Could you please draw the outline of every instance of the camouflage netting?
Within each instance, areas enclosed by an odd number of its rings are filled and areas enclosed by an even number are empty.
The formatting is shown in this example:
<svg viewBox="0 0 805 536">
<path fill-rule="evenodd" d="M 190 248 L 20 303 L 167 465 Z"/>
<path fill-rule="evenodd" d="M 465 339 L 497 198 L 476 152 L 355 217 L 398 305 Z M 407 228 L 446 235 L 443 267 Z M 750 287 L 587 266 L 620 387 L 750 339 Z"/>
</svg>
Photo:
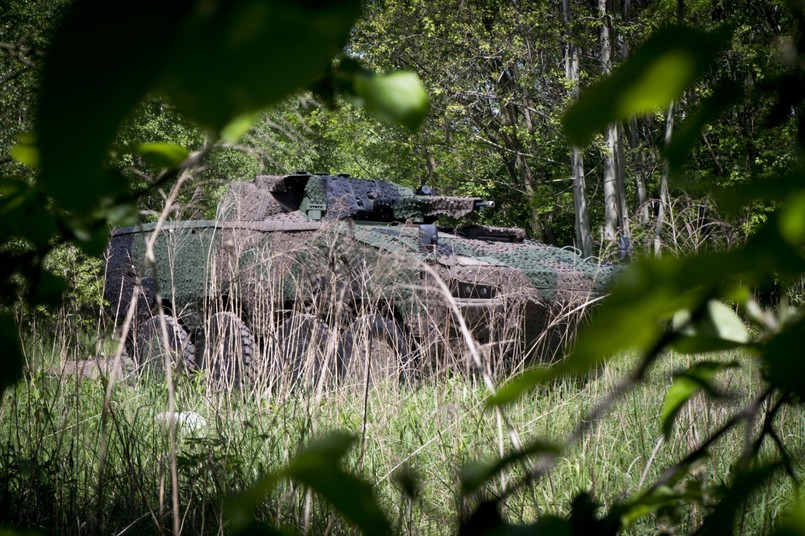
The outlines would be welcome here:
<svg viewBox="0 0 805 536">
<path fill-rule="evenodd" d="M 450 230 L 410 222 L 427 223 L 442 215 L 457 217 L 472 211 L 479 199 L 415 195 L 411 189 L 385 181 L 298 174 L 283 176 L 258 176 L 253 182 L 233 184 L 219 206 L 219 220 L 174 222 L 164 225 L 155 246 L 156 270 L 143 272 L 144 243 L 155 224 L 115 231 L 110 245 L 105 296 L 114 311 L 126 311 L 140 274 L 144 283 L 137 318 L 144 321 L 156 311 L 155 289 L 192 334 L 204 326 L 203 318 L 212 306 L 234 311 L 266 347 L 278 343 L 278 328 L 295 315 L 313 315 L 338 333 L 367 310 L 394 317 L 417 342 L 423 353 L 463 355 L 456 309 L 485 349 L 503 355 L 530 356 L 539 343 L 555 351 L 589 301 L 602 295 L 618 270 L 583 259 L 573 252 L 528 241 L 521 229 L 467 224 Z"/>
</svg>

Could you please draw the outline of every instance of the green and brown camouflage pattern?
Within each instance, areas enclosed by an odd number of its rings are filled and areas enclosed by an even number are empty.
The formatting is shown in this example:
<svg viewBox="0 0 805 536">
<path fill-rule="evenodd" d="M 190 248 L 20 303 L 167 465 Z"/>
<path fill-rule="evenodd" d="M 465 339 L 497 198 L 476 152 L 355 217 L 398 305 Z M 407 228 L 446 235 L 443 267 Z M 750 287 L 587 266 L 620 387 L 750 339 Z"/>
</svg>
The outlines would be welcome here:
<svg viewBox="0 0 805 536">
<path fill-rule="evenodd" d="M 439 217 L 460 220 L 489 203 L 477 198 L 418 195 L 414 190 L 388 181 L 302 174 L 257 177 L 253 182 L 233 184 L 220 204 L 218 220 L 169 222 L 162 226 L 155 244 L 153 269 L 145 269 L 145 243 L 156 224 L 115 230 L 109 246 L 105 293 L 113 315 L 124 316 L 137 287 L 140 293 L 136 315 L 142 321 L 163 307 L 173 312 L 192 334 L 202 328 L 205 312 L 212 307 L 234 309 L 257 337 L 270 340 L 283 318 L 304 307 L 333 324 L 346 325 L 369 306 L 396 320 L 423 351 L 438 352 L 460 341 L 457 318 L 460 314 L 478 341 L 520 355 L 532 354 L 553 321 L 566 328 L 572 314 L 604 295 L 618 268 L 581 258 L 575 252 L 526 240 L 523 230 L 466 224 L 445 228 L 434 225 Z M 163 302 L 155 303 L 158 288 Z"/>
</svg>

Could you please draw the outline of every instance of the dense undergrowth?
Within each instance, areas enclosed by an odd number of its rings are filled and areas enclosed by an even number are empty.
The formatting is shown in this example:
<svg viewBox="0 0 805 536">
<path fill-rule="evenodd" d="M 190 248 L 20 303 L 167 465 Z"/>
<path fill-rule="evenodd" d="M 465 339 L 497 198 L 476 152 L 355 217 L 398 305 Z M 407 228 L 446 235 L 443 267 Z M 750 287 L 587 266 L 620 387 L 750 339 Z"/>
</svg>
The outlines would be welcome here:
<svg viewBox="0 0 805 536">
<path fill-rule="evenodd" d="M 462 493 L 458 474 L 471 462 L 496 457 L 512 449 L 512 441 L 527 443 L 538 437 L 562 441 L 597 402 L 613 390 L 638 359 L 628 356 L 608 362 L 587 379 L 566 379 L 541 387 L 512 406 L 500 418 L 484 404 L 490 394 L 480 377 L 462 372 L 427 378 L 409 386 L 372 385 L 365 396 L 361 386 L 329 388 L 321 392 L 245 393 L 235 390 L 212 391 L 201 375 L 176 377 L 175 410 L 201 415 L 205 426 L 178 426 L 175 458 L 182 532 L 214 535 L 226 530 L 225 501 L 286 464 L 301 446 L 336 429 L 356 434 L 357 443 L 345 460 L 345 467 L 375 486 L 380 502 L 398 532 L 406 534 L 441 534 L 457 532 L 459 519 L 476 505 Z M 170 531 L 172 495 L 171 464 L 174 459 L 168 428 L 158 415 L 168 410 L 168 390 L 164 378 L 126 376 L 113 386 L 107 422 L 101 425 L 107 383 L 103 377 L 91 379 L 57 373 L 63 363 L 112 351 L 114 343 L 97 344 L 96 336 L 69 337 L 74 331 L 47 332 L 40 327 L 26 337 L 27 377 L 6 393 L 0 412 L 0 523 L 11 527 L 41 529 L 55 533 L 97 533 L 101 522 L 106 534 L 146 534 Z M 526 523 L 546 514 L 566 515 L 579 491 L 589 490 L 595 500 L 607 506 L 644 488 L 762 390 L 757 373 L 743 368 L 730 369 L 720 377 L 718 387 L 731 396 L 717 405 L 695 397 L 679 415 L 672 440 L 662 440 L 661 416 L 663 401 L 674 371 L 689 368 L 695 358 L 676 353 L 665 360 L 560 458 L 546 478 L 522 487 L 504 503 L 503 517 L 512 522 Z M 311 534 L 351 533 L 351 527 L 302 485 L 282 481 L 260 501 L 255 516 L 275 526 L 291 526 Z M 746 446 L 741 427 L 722 438 L 683 480 L 668 487 L 668 492 L 712 493 L 729 480 L 734 461 Z M 782 511 L 791 506 L 792 479 L 780 474 L 747 503 L 737 531 L 743 535 L 770 531 Z M 660 511 L 635 523 L 632 533 L 683 532 L 699 525 L 707 509 L 695 506 L 680 510 Z M 791 453 L 796 477 L 804 477 L 805 419 L 800 405 L 779 411 L 775 424 Z M 517 466 L 491 480 L 482 496 L 498 497 L 523 475 L 527 465 Z M 725 351 L 707 358 L 727 362 L 736 357 Z M 705 505 L 718 498 L 702 498 Z"/>
</svg>

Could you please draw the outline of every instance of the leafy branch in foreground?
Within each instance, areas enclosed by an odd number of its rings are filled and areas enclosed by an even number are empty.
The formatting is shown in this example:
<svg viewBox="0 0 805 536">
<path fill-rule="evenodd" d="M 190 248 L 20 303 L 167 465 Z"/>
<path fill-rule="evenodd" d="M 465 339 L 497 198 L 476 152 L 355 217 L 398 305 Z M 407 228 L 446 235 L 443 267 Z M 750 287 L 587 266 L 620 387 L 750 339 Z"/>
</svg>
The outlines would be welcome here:
<svg viewBox="0 0 805 536">
<path fill-rule="evenodd" d="M 0 256 L 1 306 L 7 308 L 23 294 L 28 305 L 59 303 L 66 281 L 43 268 L 44 260 L 57 244 L 72 243 L 89 256 L 100 256 L 106 247 L 109 225 L 130 224 L 140 192 L 130 192 L 128 182 L 120 173 L 106 169 L 104 163 L 118 129 L 135 106 L 151 92 L 168 97 L 190 119 L 211 130 L 211 138 L 233 140 L 251 126 L 259 111 L 304 88 L 315 88 L 332 96 L 339 94 L 353 97 L 382 119 L 412 129 L 420 125 L 428 109 L 427 98 L 417 77 L 409 73 L 371 74 L 353 61 L 343 60 L 333 69 L 333 57 L 339 57 L 361 8 L 359 0 L 342 0 L 327 3 L 242 0 L 235 2 L 184 1 L 149 7 L 134 3 L 79 0 L 73 3 L 61 22 L 45 55 L 34 143 L 22 146 L 13 153 L 18 159 L 40 167 L 34 183 L 11 177 L 0 177 Z M 12 314 L 6 309 L 0 311 L 0 338 L 9 342 L 0 375 L 0 391 L 21 378 L 22 356 Z M 186 164 L 189 151 L 171 144 L 150 144 L 138 148 L 142 157 L 168 169 L 159 183 L 171 181 Z M 115 22 L 99 25 L 98 20 Z"/>
<path fill-rule="evenodd" d="M 677 376 L 667 394 L 662 417 L 664 435 L 670 438 L 677 413 L 699 391 L 714 399 L 722 396 L 711 380 L 726 367 L 758 368 L 763 374 L 765 388 L 747 406 L 736 412 L 650 485 L 627 500 L 612 504 L 599 520 L 610 532 L 627 527 L 645 515 L 697 503 L 710 510 L 696 533 L 730 533 L 747 499 L 782 469 L 798 485 L 794 462 L 778 429 L 778 415 L 784 407 L 800 404 L 805 394 L 805 383 L 801 377 L 799 348 L 805 328 L 805 318 L 760 310 L 749 289 L 776 278 L 786 286 L 805 277 L 805 186 L 801 180 L 803 163 L 799 160 L 777 177 L 755 177 L 750 184 L 730 194 L 732 204 L 770 198 L 778 202 L 777 210 L 745 246 L 732 250 L 676 259 L 642 260 L 625 273 L 610 297 L 594 314 L 592 324 L 579 334 L 576 347 L 566 360 L 551 368 L 530 371 L 504 385 L 488 402 L 493 406 L 508 405 L 533 388 L 566 376 L 583 375 L 625 351 L 636 350 L 643 356 L 631 376 L 588 414 L 561 447 L 566 450 L 619 399 L 642 382 L 648 369 L 668 355 L 666 348 L 695 355 L 732 348 L 738 357 L 730 363 L 697 362 Z M 673 27 L 659 31 L 612 76 L 590 87 L 566 114 L 567 135 L 578 143 L 588 142 L 606 124 L 668 104 L 712 67 L 725 40 L 724 30 L 709 33 L 687 27 Z M 692 489 L 685 482 L 698 461 L 708 457 L 714 444 L 740 426 L 745 428 L 745 445 L 724 489 Z M 674 139 L 666 154 L 679 174 L 683 155 L 700 138 L 705 127 L 738 100 L 732 86 L 723 83 L 704 105 L 709 109 L 693 116 L 681 130 L 684 139 Z M 467 528 L 482 522 L 488 525 L 481 533 L 492 534 L 503 528 L 514 529 L 497 514 L 499 505 L 519 488 L 546 474 L 558 458 L 554 455 L 542 456 L 529 472 L 493 503 L 483 502 L 464 522 Z M 577 513 L 574 509 L 566 520 L 554 520 L 547 533 L 576 532 Z M 799 120 L 805 96 L 790 104 L 797 114 L 800 146 L 791 149 L 802 154 L 805 125 Z M 774 83 L 766 89 L 768 99 L 790 94 Z M 735 307 L 756 326 L 751 337 Z M 773 444 L 772 454 L 760 452 L 767 441 Z M 800 57 L 805 53 L 805 40 L 797 40 Z M 670 69 L 679 62 L 687 63 L 689 69 Z M 655 91 L 660 80 L 668 83 L 662 92 Z M 800 34 L 805 36 L 805 24 L 800 16 Z M 792 535 L 804 533 L 791 524 Z M 617 107 L 609 105 L 617 95 Z M 718 497 L 712 504 L 705 497 Z M 720 299 L 735 305 L 729 308 Z"/>
</svg>

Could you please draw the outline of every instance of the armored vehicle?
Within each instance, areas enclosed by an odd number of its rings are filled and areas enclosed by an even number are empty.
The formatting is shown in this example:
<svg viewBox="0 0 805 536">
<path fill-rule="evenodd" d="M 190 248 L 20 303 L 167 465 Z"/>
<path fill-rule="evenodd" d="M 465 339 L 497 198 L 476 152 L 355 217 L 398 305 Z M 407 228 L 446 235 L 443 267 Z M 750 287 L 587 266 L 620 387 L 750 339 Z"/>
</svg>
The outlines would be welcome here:
<svg viewBox="0 0 805 536">
<path fill-rule="evenodd" d="M 603 295 L 617 270 L 569 251 L 529 241 L 521 229 L 494 227 L 471 223 L 472 213 L 495 205 L 479 198 L 436 196 L 427 186 L 416 190 L 389 181 L 356 179 L 348 176 L 300 173 L 277 176 L 258 176 L 253 182 L 232 184 L 219 205 L 216 220 L 155 223 L 113 231 L 108 253 L 105 296 L 114 317 L 134 319 L 128 348 L 139 365 L 161 355 L 160 345 L 166 343 L 187 369 L 206 369 L 209 378 L 236 382 L 247 376 L 271 383 L 321 385 L 327 376 L 343 382 L 396 378 L 409 380 L 421 374 L 482 366 L 492 372 L 516 368 L 533 359 L 551 357 L 587 305 Z M 468 344 L 473 344 L 472 360 L 467 356 Z"/>
</svg>

